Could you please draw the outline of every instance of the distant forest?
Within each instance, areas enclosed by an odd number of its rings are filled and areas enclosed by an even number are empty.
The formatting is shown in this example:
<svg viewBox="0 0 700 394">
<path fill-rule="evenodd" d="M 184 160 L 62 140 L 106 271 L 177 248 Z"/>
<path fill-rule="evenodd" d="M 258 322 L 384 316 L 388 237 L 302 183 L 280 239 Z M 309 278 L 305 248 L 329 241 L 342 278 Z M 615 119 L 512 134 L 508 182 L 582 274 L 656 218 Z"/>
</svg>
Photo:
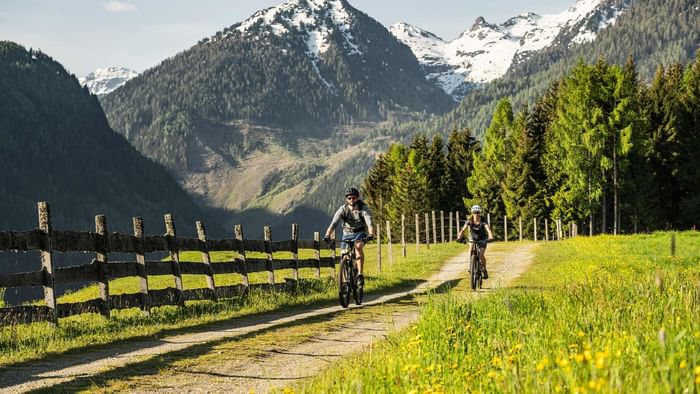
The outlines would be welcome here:
<svg viewBox="0 0 700 394">
<path fill-rule="evenodd" d="M 416 136 L 410 146 L 395 144 L 380 156 L 365 180 L 364 190 L 379 216 L 399 226 L 401 214 L 411 215 L 431 209 L 450 209 L 479 203 L 494 217 L 557 219 L 577 222 L 593 233 L 621 233 L 674 228 L 685 229 L 700 224 L 700 175 L 696 162 L 700 152 L 700 51 L 695 60 L 686 67 L 679 63 L 658 66 L 650 84 L 644 83 L 633 61 L 629 60 L 621 67 L 601 59 L 592 65 L 580 61 L 569 74 L 552 84 L 532 105 L 515 112 L 509 99 L 499 100 L 482 143 L 475 141 L 469 128 L 452 134 L 445 150 L 439 135 L 434 136 L 431 146 L 425 136 Z"/>
</svg>

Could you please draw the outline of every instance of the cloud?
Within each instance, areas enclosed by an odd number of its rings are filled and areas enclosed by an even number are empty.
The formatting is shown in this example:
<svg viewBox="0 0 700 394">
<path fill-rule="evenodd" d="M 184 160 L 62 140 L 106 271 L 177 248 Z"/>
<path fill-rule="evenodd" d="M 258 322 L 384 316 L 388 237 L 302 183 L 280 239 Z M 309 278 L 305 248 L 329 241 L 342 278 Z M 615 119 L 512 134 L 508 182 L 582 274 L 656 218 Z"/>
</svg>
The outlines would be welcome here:
<svg viewBox="0 0 700 394">
<path fill-rule="evenodd" d="M 110 12 L 127 12 L 136 11 L 137 7 L 133 4 L 116 1 L 112 1 L 104 4 L 104 9 Z"/>
</svg>

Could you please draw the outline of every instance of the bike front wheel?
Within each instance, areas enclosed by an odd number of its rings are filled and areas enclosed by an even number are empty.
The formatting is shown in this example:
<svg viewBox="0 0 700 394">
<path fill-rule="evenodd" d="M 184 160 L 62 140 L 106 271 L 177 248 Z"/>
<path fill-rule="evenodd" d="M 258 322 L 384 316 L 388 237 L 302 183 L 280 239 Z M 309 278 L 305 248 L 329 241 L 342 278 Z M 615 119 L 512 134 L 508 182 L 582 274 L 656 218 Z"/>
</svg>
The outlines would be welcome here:
<svg viewBox="0 0 700 394">
<path fill-rule="evenodd" d="M 470 279 L 471 289 L 476 290 L 481 287 L 481 273 L 479 265 L 478 257 L 475 255 L 471 255 L 470 264 Z"/>
<path fill-rule="evenodd" d="M 346 256 L 341 261 L 338 284 L 339 288 L 339 300 L 340 304 L 343 308 L 347 308 L 349 304 L 350 300 L 351 274 L 351 268 L 349 260 Z"/>
<path fill-rule="evenodd" d="M 361 305 L 363 300 L 363 286 L 360 286 L 358 283 L 355 269 L 353 269 L 353 277 L 355 278 L 354 283 L 352 287 L 353 297 L 356 304 L 357 305 Z"/>
</svg>

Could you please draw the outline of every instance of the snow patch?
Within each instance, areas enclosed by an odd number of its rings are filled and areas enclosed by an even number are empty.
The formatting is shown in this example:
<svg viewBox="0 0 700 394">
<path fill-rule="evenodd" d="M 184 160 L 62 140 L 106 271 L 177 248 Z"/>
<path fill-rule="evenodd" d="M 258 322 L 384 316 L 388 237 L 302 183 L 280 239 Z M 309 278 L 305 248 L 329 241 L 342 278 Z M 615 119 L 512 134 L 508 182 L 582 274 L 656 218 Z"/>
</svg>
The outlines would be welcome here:
<svg viewBox="0 0 700 394">
<path fill-rule="evenodd" d="M 489 82 L 504 75 L 514 62 L 520 61 L 530 54 L 551 46 L 562 31 L 576 27 L 593 17 L 605 7 L 605 0 L 578 0 L 563 13 L 548 15 L 539 15 L 535 13 L 524 13 L 509 19 L 498 25 L 490 24 L 480 16 L 471 27 L 454 40 L 447 42 L 431 33 L 405 23 L 398 23 L 390 27 L 391 33 L 402 42 L 410 47 L 426 72 L 426 79 L 436 81 L 445 91 L 458 101 L 470 85 Z M 599 31 L 613 23 L 624 10 L 615 9 L 612 17 L 600 22 L 594 30 L 589 30 L 584 27 L 580 28 L 573 40 L 576 44 L 593 40 Z"/>
</svg>

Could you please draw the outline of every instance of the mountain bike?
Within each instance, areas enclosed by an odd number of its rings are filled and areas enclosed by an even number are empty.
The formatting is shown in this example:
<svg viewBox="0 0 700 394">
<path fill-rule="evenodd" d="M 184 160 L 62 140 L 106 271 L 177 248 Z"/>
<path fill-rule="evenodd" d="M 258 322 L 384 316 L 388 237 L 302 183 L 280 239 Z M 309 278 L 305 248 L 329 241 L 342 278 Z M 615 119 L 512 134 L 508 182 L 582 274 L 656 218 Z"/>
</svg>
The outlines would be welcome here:
<svg viewBox="0 0 700 394">
<path fill-rule="evenodd" d="M 480 264 L 481 256 L 481 248 L 478 246 L 491 242 L 491 240 L 487 240 L 475 242 L 471 240 L 468 242 L 471 244 L 476 244 L 471 248 L 470 259 L 470 272 L 471 286 L 472 290 L 482 289 L 483 275 L 483 269 Z"/>
<path fill-rule="evenodd" d="M 368 238 L 365 233 L 360 233 L 353 237 L 341 240 L 341 254 L 339 276 L 338 284 L 339 286 L 339 300 L 342 307 L 347 308 L 350 302 L 351 291 L 356 305 L 361 305 L 363 298 L 363 285 L 358 283 L 358 272 L 355 263 L 356 257 L 355 242 L 359 240 L 366 242 Z"/>
<path fill-rule="evenodd" d="M 480 255 L 481 251 L 479 246 L 493 241 L 491 240 L 485 240 L 476 242 L 477 245 L 471 246 L 470 261 L 470 269 L 469 267 L 471 289 L 474 290 L 481 289 L 483 281 L 483 270 L 480 264 Z M 473 244 L 476 243 L 472 240 L 468 240 L 468 244 Z"/>
</svg>

